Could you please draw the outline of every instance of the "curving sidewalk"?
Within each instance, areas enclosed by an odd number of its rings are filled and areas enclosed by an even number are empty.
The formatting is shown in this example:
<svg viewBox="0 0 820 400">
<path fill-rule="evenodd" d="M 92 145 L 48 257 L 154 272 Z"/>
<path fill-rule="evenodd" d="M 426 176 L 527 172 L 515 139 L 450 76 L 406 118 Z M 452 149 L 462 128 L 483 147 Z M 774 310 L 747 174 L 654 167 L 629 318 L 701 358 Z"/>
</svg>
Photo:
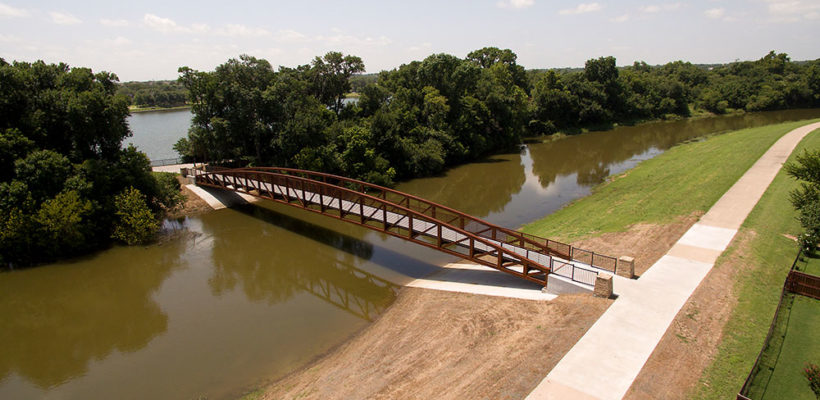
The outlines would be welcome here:
<svg viewBox="0 0 820 400">
<path fill-rule="evenodd" d="M 809 132 L 820 128 L 820 123 L 814 123 L 796 129 L 781 137 L 712 207 L 700 220 L 688 230 L 670 250 L 636 281 L 615 278 L 615 291 L 620 296 L 530 394 L 526 399 L 621 399 L 625 394 L 673 320 L 681 308 L 711 269 L 719 255 L 725 250 L 746 218 L 797 145 Z"/>
</svg>

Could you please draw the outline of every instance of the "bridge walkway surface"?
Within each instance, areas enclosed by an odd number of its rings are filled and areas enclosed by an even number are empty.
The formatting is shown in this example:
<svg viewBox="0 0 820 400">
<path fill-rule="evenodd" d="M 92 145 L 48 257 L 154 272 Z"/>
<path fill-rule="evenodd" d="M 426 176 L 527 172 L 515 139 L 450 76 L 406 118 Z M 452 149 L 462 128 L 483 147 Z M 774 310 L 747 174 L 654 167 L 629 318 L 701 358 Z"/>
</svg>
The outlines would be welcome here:
<svg viewBox="0 0 820 400">
<path fill-rule="evenodd" d="M 617 265 L 617 259 L 561 243 L 501 227 L 417 197 L 390 189 L 338 176 L 294 169 L 260 167 L 254 168 L 220 169 L 216 168 L 209 171 L 194 171 L 196 185 L 213 187 L 275 201 L 315 212 L 389 234 L 469 260 L 481 265 L 502 271 L 546 287 L 550 274 L 572 284 L 591 290 L 600 271 L 614 272 Z"/>
<path fill-rule="evenodd" d="M 619 297 L 526 398 L 531 400 L 554 399 L 622 399 L 678 313 L 734 237 L 740 227 L 799 142 L 810 132 L 820 128 L 820 122 L 795 129 L 782 137 L 738 180 L 698 222 L 692 226 L 668 252 L 637 280 L 617 280 Z"/>
</svg>

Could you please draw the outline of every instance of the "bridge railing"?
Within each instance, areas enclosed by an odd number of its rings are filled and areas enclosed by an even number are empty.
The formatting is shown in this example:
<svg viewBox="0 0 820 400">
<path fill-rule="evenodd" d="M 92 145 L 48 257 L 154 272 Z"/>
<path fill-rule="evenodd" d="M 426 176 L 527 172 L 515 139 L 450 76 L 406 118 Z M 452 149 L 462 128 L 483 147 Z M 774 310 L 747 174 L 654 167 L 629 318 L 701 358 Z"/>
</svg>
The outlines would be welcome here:
<svg viewBox="0 0 820 400">
<path fill-rule="evenodd" d="M 546 265 L 532 261 L 530 257 L 516 253 L 504 247 L 505 243 L 528 243 L 520 235 L 510 234 L 504 229 L 489 225 L 473 217 L 413 196 L 397 196 L 400 192 L 332 175 L 295 170 L 272 168 L 256 168 L 226 169 L 212 168 L 210 172 L 196 171 L 197 182 L 206 185 L 227 188 L 256 195 L 348 221 L 409 240 L 513 274 L 534 282 L 545 285 L 551 259 Z M 544 274 L 544 278 L 534 277 L 532 272 Z M 522 267 L 521 271 L 513 270 L 513 266 Z M 399 220 L 388 220 L 390 214 Z"/>
<path fill-rule="evenodd" d="M 544 238 L 495 225 L 470 215 L 419 197 L 377 185 L 357 180 L 330 174 L 286 168 L 268 167 L 249 167 L 240 170 L 263 171 L 303 177 L 308 179 L 315 180 L 349 188 L 361 193 L 367 193 L 439 220 L 445 221 L 484 238 L 502 242 L 537 251 L 570 261 L 575 261 L 614 272 L 617 266 L 617 258 L 600 254 L 564 243 Z"/>
</svg>

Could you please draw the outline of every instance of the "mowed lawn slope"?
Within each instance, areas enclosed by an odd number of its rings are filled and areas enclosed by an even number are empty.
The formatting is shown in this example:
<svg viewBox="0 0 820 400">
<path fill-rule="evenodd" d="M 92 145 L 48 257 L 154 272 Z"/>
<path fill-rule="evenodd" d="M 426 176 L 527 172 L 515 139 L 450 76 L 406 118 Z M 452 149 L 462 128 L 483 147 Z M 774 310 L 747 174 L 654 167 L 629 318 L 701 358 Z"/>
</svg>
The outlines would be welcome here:
<svg viewBox="0 0 820 400">
<path fill-rule="evenodd" d="M 798 127 L 818 120 L 792 122 L 736 131 L 710 137 L 702 141 L 683 144 L 675 147 L 657 157 L 647 161 L 599 186 L 592 195 L 585 197 L 550 215 L 524 226 L 523 231 L 544 237 L 570 241 L 603 233 L 623 231 L 635 223 L 667 223 L 678 217 L 706 211 L 742 176 L 773 143 L 786 133 Z"/>
</svg>

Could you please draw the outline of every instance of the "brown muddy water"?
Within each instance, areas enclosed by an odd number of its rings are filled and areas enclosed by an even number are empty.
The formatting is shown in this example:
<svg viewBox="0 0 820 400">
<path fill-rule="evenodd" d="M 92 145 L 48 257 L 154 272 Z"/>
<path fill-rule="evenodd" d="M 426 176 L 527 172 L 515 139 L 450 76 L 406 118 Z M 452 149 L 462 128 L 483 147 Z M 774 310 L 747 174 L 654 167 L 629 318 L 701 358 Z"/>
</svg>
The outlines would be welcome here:
<svg viewBox="0 0 820 400">
<path fill-rule="evenodd" d="M 175 237 L 158 245 L 143 247 L 116 247 L 84 258 L 28 269 L 0 273 L 0 399 L 200 399 L 233 399 L 296 369 L 339 344 L 365 326 L 393 301 L 397 287 L 378 276 L 388 269 L 421 278 L 451 257 L 352 225 L 282 205 L 258 203 L 165 224 Z M 656 123 L 590 133 L 524 146 L 517 153 L 503 154 L 449 170 L 444 176 L 407 181 L 397 188 L 512 228 L 543 216 L 586 194 L 610 175 L 622 172 L 678 143 L 714 133 L 792 120 L 820 117 L 820 108 Z"/>
</svg>

